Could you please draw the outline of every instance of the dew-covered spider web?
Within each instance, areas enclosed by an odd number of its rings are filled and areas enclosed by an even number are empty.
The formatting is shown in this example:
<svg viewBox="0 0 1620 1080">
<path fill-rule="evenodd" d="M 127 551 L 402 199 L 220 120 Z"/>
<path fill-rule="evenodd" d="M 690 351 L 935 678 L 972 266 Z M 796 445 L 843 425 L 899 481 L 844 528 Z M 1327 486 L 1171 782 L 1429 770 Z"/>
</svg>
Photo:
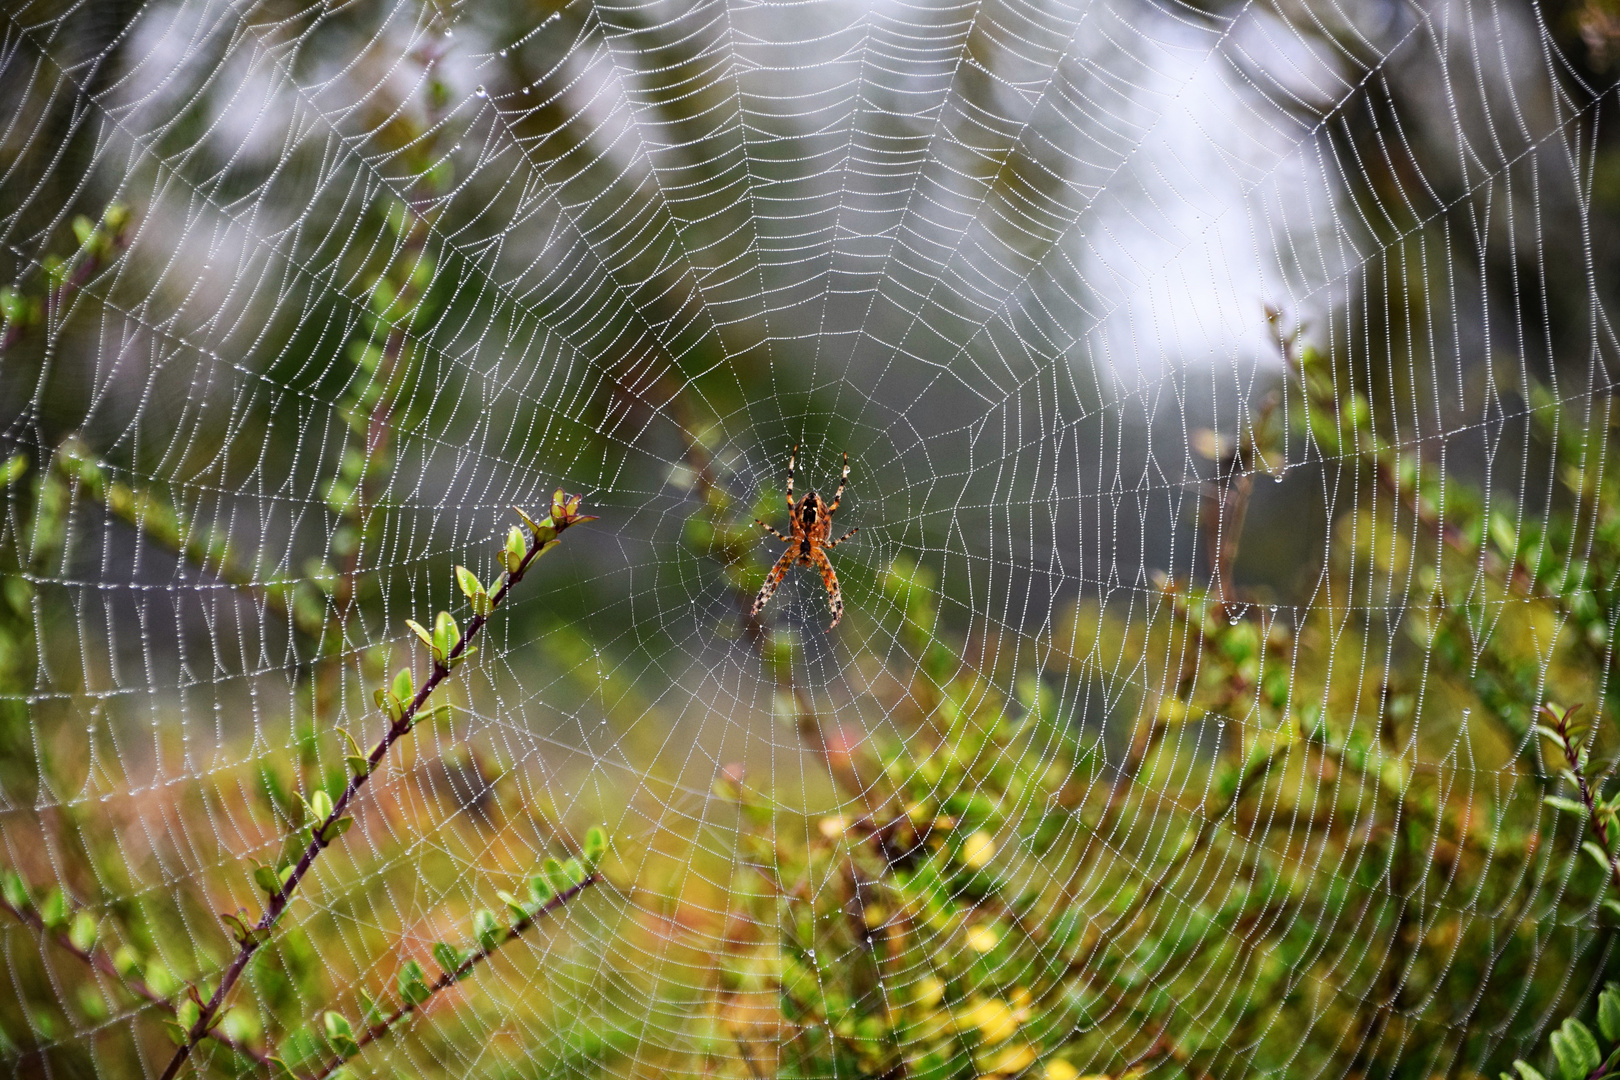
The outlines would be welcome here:
<svg viewBox="0 0 1620 1080">
<path fill-rule="evenodd" d="M 1613 749 L 1620 489 L 1608 459 L 1620 221 L 1620 147 L 1613 135 L 1620 13 L 1609 0 L 965 0 L 959 3 L 534 0 L 507 4 L 4 1 L 0 11 L 0 480 L 5 486 L 0 609 L 0 1064 L 24 1077 L 158 1078 L 187 1041 L 181 1075 L 303 1077 L 1474 1077 L 1524 1058 L 1553 1076 L 1546 1038 L 1568 1015 L 1593 1020 L 1620 918 L 1602 765 Z M 240 951 L 222 912 L 254 922 L 305 845 L 318 792 L 338 793 L 390 722 L 373 695 L 402 667 L 432 671 L 408 620 L 474 617 L 455 565 L 493 586 L 514 505 L 542 518 L 560 486 L 591 513 L 517 583 L 417 726 L 390 748 L 203 1035 L 186 1032 Z M 793 495 L 831 502 L 846 451 L 850 479 L 826 537 L 846 612 L 836 628 L 820 570 L 795 564 L 756 617 L 754 599 L 789 535 L 788 460 L 798 446 Z M 596 877 L 540 912 L 549 858 L 565 892 L 592 825 L 610 838 Z M 1572 781 L 1554 720 L 1578 701 L 1569 753 L 1588 753 L 1591 792 Z"/>
</svg>

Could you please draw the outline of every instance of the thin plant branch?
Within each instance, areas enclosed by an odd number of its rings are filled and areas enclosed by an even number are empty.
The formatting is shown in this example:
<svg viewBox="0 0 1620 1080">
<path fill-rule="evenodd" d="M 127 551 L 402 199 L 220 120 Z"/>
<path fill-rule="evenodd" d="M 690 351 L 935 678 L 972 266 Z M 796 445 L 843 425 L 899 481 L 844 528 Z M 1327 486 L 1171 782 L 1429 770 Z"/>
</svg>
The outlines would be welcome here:
<svg viewBox="0 0 1620 1080">
<path fill-rule="evenodd" d="M 1613 812 L 1594 792 L 1586 774 L 1587 754 L 1569 721 L 1582 706 L 1576 705 L 1560 712 L 1550 704 L 1543 704 L 1539 710 L 1545 723 L 1538 728 L 1556 743 L 1563 754 L 1567 767 L 1563 772 L 1566 779 L 1571 779 L 1576 787 L 1580 804 L 1602 855 L 1602 861 L 1607 868 L 1610 881 L 1620 889 L 1620 857 L 1615 854 L 1611 845 L 1608 818 Z"/>
<path fill-rule="evenodd" d="M 29 926 L 70 954 L 148 1002 L 172 1014 L 177 1013 L 177 1005 L 139 977 L 125 974 L 104 951 L 94 947 L 82 948 L 74 942 L 67 932 L 50 928 L 36 911 L 18 908 L 0 899 L 0 907 L 22 923 Z M 265 1052 L 250 1046 L 215 1029 L 208 1032 L 206 1036 L 264 1068 L 270 1066 L 272 1058 Z"/>
<path fill-rule="evenodd" d="M 432 692 L 445 680 L 485 626 L 493 612 L 519 583 L 533 561 L 557 542 L 555 537 L 573 524 L 591 519 L 578 514 L 579 497 L 567 498 L 560 490 L 554 499 L 552 516 L 546 523 L 531 524 L 532 541 L 508 569 L 497 589 L 487 595 L 487 610 L 476 613 L 454 645 L 441 657 L 434 657 L 431 674 L 393 719 L 381 739 L 366 757 L 364 767 L 356 769 L 328 814 L 312 827 L 312 839 L 287 878 L 271 898 L 261 919 L 239 935 L 239 948 L 216 988 L 164 1071 L 160 1080 L 173 1080 L 200 1039 L 210 1031 L 228 995 L 258 948 L 269 940 L 272 928 L 290 903 L 293 895 L 323 850 L 341 834 L 345 812 L 394 743 L 409 732 Z M 540 534 L 549 528 L 553 535 L 543 538 Z M 510 544 L 503 554 L 513 555 Z"/>
<path fill-rule="evenodd" d="M 326 1080 L 367 1046 L 387 1034 L 402 1020 L 423 1008 L 438 993 L 466 977 L 476 965 L 487 959 L 507 943 L 515 939 L 539 922 L 541 918 L 563 907 L 583 891 L 601 880 L 600 873 L 592 872 L 589 876 L 556 895 L 533 913 L 512 925 L 505 936 L 487 946 L 476 950 L 451 971 L 442 972 L 439 978 L 427 985 L 427 993 L 419 1002 L 408 1001 L 387 1017 L 370 1027 L 355 1038 L 353 1052 L 336 1056 L 312 1075 L 309 1080 Z"/>
</svg>

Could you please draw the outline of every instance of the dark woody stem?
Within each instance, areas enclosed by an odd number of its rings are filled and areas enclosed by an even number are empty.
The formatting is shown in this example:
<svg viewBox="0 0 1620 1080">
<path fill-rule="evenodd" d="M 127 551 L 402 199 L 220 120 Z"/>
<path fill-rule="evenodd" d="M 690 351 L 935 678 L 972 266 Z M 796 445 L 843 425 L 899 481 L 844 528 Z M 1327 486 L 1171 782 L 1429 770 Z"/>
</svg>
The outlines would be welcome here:
<svg viewBox="0 0 1620 1080">
<path fill-rule="evenodd" d="M 336 1057 L 311 1076 L 310 1080 L 326 1080 L 368 1045 L 387 1034 L 402 1020 L 422 1008 L 439 992 L 465 977 L 478 964 L 490 957 L 493 953 L 531 928 L 543 917 L 564 906 L 580 893 L 600 880 L 600 875 L 592 873 L 580 882 L 559 893 L 529 916 L 512 925 L 508 934 L 486 948 L 481 948 L 469 956 L 451 972 L 443 972 L 440 977 L 428 986 L 428 995 L 419 1003 L 407 1002 L 386 1018 L 371 1026 L 355 1039 L 355 1053 Z"/>
<path fill-rule="evenodd" d="M 177 1010 L 175 1004 L 140 978 L 123 974 L 106 954 L 93 946 L 88 949 L 81 948 L 64 932 L 50 930 L 36 911 L 21 910 L 0 899 L 0 909 L 4 910 L 86 964 L 122 985 L 136 995 L 172 1014 Z M 234 1052 L 264 1067 L 269 1067 L 271 1059 L 267 1054 L 217 1031 L 209 1031 L 207 1036 Z"/>
<path fill-rule="evenodd" d="M 1583 773 L 1578 749 L 1568 731 L 1568 720 L 1578 707 L 1567 710 L 1560 716 L 1556 716 L 1549 707 L 1543 706 L 1544 713 L 1549 714 L 1548 719 L 1554 719 L 1560 742 L 1570 773 L 1574 776 L 1580 801 L 1586 811 L 1588 821 L 1593 833 L 1606 856 L 1610 880 L 1620 889 L 1620 858 L 1613 853 L 1610 844 L 1610 835 L 1607 823 L 1598 810 L 1596 797 Z"/>
<path fill-rule="evenodd" d="M 448 677 L 454 665 L 488 622 L 489 615 L 478 614 L 468 624 L 464 633 L 442 662 L 434 660 L 432 672 L 367 757 L 367 768 L 354 773 L 329 814 L 312 828 L 312 839 L 287 880 L 271 899 L 261 919 L 248 932 L 217 987 L 161 1076 L 161 1080 L 174 1080 L 196 1043 L 210 1031 L 229 993 L 259 946 L 269 939 L 271 929 L 289 904 L 296 889 L 330 841 L 322 839 L 335 822 L 339 821 L 393 744 L 407 733 L 432 692 Z M 491 613 L 502 603 L 546 545 L 538 541 L 531 544 L 518 566 L 508 574 L 490 598 Z M 559 535 L 577 519 L 566 515 L 552 524 Z"/>
</svg>

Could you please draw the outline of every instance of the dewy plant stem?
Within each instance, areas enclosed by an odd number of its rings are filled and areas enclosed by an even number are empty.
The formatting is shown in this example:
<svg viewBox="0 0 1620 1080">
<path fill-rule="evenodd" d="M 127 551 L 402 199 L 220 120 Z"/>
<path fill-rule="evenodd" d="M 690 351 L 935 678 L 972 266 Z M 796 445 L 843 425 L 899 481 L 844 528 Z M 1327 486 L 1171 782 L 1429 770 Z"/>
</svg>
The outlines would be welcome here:
<svg viewBox="0 0 1620 1080">
<path fill-rule="evenodd" d="M 408 733 L 431 694 L 448 677 L 495 610 L 527 572 L 534 560 L 557 543 L 556 536 L 573 524 L 592 519 L 578 514 L 579 496 L 567 497 L 560 490 L 554 498 L 552 517 L 538 524 L 522 514 L 532 538 L 519 555 L 511 538 L 501 553 L 508 570 L 498 587 L 479 604 L 475 599 L 475 615 L 453 646 L 433 655 L 431 674 L 401 708 L 386 700 L 391 719 L 390 726 L 365 759 L 365 767 L 355 769 L 341 795 L 333 802 L 330 811 L 313 825 L 311 841 L 288 877 L 270 898 L 261 920 L 237 934 L 239 948 L 207 1003 L 201 1003 L 197 1016 L 162 1075 L 162 1080 L 173 1080 L 199 1041 L 208 1034 L 221 1015 L 225 1000 L 258 948 L 270 939 L 272 928 L 290 903 L 291 898 L 323 850 L 343 833 L 346 810 L 395 742 Z"/>
</svg>

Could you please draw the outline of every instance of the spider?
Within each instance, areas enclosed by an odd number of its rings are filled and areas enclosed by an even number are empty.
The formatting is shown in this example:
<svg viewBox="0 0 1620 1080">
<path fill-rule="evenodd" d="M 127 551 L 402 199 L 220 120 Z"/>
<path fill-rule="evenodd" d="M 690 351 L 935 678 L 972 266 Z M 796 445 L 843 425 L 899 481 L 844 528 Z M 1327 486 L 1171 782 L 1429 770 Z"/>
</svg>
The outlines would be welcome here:
<svg viewBox="0 0 1620 1080">
<path fill-rule="evenodd" d="M 839 507 L 850 469 L 846 452 L 839 485 L 830 506 L 813 490 L 796 505 L 793 496 L 794 469 L 799 445 L 795 446 L 788 465 L 786 501 L 790 511 L 790 537 L 762 521 L 756 520 L 759 525 L 778 539 L 790 545 L 771 569 L 750 611 L 750 617 L 757 616 L 794 564 L 819 568 L 828 595 L 833 616 L 828 631 L 836 627 L 843 616 L 843 603 L 838 578 L 826 554 L 859 530 L 853 528 L 836 540 L 829 542 L 832 516 Z"/>
</svg>

